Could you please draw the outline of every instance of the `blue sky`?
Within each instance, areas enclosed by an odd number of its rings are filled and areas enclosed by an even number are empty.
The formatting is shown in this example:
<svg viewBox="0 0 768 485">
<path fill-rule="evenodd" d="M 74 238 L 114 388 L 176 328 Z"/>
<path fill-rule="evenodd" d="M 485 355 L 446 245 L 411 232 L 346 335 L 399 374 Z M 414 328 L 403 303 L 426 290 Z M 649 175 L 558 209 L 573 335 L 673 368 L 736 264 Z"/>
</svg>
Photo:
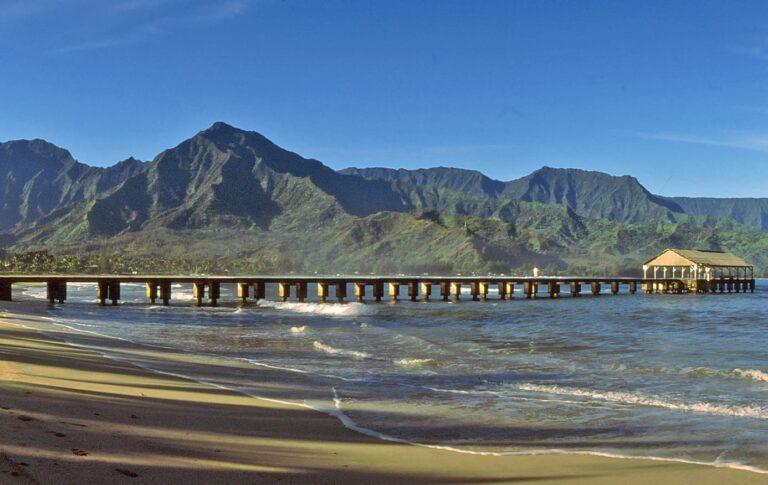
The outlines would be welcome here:
<svg viewBox="0 0 768 485">
<path fill-rule="evenodd" d="M 541 166 L 572 167 L 635 175 L 652 191 L 666 195 L 768 196 L 768 6 L 765 2 L 585 1 L 359 1 L 225 0 L 218 2 L 171 0 L 0 0 L 0 140 L 40 137 L 67 148 L 82 162 L 105 166 L 132 155 L 146 160 L 219 120 L 263 134 L 280 145 L 339 169 L 350 165 L 416 168 L 443 165 L 477 169 L 502 180 L 520 177 Z"/>
</svg>

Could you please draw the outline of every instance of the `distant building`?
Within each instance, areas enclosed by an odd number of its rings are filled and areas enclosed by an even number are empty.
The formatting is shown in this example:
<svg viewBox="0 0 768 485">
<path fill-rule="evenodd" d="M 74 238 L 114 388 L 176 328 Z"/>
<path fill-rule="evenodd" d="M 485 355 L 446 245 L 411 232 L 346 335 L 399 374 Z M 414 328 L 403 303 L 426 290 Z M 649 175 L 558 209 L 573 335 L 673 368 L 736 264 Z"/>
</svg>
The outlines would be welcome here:
<svg viewBox="0 0 768 485">
<path fill-rule="evenodd" d="M 665 250 L 657 256 L 643 264 L 643 277 L 650 280 L 681 281 L 685 286 L 684 290 L 697 291 L 711 289 L 715 285 L 708 282 L 729 280 L 754 281 L 754 268 L 746 261 L 728 252 L 708 250 L 672 249 Z"/>
</svg>

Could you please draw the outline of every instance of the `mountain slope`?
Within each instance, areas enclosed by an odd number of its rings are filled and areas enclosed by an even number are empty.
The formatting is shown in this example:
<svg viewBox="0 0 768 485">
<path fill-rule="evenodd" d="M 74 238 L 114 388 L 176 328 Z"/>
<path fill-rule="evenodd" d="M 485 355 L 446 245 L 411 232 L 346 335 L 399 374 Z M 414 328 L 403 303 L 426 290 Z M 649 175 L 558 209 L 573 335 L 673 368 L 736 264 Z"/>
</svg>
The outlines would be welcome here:
<svg viewBox="0 0 768 485">
<path fill-rule="evenodd" d="M 130 159 L 108 168 L 95 168 L 76 162 L 69 152 L 43 140 L 20 140 L 0 143 L 0 231 L 22 224 L 29 223 L 61 207 L 80 202 L 110 190 L 122 180 L 140 171 L 144 165 L 136 159 Z"/>
<path fill-rule="evenodd" d="M 52 248 L 83 264 L 109 268 L 169 270 L 197 271 L 202 267 L 244 271 L 505 272 L 528 271 L 533 264 L 553 272 L 625 274 L 638 271 L 639 262 L 667 246 L 731 250 L 752 261 L 761 270 L 768 268 L 768 233 L 754 228 L 766 229 L 768 206 L 763 199 L 700 199 L 659 197 L 648 192 L 636 179 L 574 169 L 543 168 L 521 179 L 505 182 L 490 179 L 480 172 L 442 167 L 421 170 L 349 169 L 337 172 L 319 162 L 281 148 L 258 133 L 240 130 L 223 123 L 217 123 L 145 163 L 130 159 L 107 168 L 90 167 L 75 161 L 69 152 L 41 140 L 0 143 L 0 242 L 16 251 Z"/>
</svg>

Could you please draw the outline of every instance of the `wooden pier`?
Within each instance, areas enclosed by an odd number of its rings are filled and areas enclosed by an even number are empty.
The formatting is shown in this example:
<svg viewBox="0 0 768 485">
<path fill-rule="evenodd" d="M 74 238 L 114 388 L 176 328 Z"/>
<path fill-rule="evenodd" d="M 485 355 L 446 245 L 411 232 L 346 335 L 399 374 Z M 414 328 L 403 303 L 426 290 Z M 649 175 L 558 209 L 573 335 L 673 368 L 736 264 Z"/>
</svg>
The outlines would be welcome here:
<svg viewBox="0 0 768 485">
<path fill-rule="evenodd" d="M 597 296 L 606 293 L 617 295 L 624 286 L 631 295 L 640 290 L 647 294 L 719 293 L 746 293 L 755 291 L 755 278 L 732 276 L 710 277 L 695 279 L 670 278 L 658 279 L 632 278 L 468 276 L 201 276 L 107 275 L 0 275 L 0 301 L 11 301 L 13 284 L 44 284 L 48 301 L 52 304 L 66 302 L 68 283 L 93 283 L 96 290 L 96 297 L 101 305 L 118 305 L 121 300 L 121 284 L 145 284 L 147 303 L 169 305 L 172 299 L 173 284 L 191 284 L 195 304 L 217 306 L 221 298 L 221 285 L 233 285 L 236 301 L 243 304 L 266 298 L 268 284 L 274 288 L 278 299 L 284 301 L 292 299 L 302 302 L 309 300 L 310 286 L 315 287 L 318 302 L 347 301 L 349 288 L 357 302 L 407 299 L 411 301 L 448 300 L 459 301 L 466 297 L 474 301 L 529 299 L 540 297 L 559 298 L 564 286 L 572 297 L 578 297 L 585 293 Z"/>
</svg>

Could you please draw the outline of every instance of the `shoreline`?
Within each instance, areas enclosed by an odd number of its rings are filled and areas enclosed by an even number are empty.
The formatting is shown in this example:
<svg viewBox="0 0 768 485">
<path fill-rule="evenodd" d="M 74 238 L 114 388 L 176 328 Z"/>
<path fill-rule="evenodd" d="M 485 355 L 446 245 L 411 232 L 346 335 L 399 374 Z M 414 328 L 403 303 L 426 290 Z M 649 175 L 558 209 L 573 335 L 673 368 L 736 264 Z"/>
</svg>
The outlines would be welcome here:
<svg viewBox="0 0 768 485">
<path fill-rule="evenodd" d="M 271 448 L 269 440 L 290 441 L 287 447 L 283 443 L 279 471 L 261 463 L 255 469 L 241 470 L 248 463 L 264 461 L 260 455 L 232 451 L 241 461 L 224 460 L 221 451 L 211 450 L 203 459 L 204 464 L 189 468 L 195 471 L 196 480 L 211 481 L 235 474 L 249 480 L 271 481 L 279 477 L 298 482 L 338 481 L 345 479 L 384 483 L 406 479 L 437 482 L 537 480 L 566 481 L 643 483 L 652 480 L 715 483 L 727 480 L 731 483 L 759 483 L 766 479 L 758 471 L 732 464 L 698 463 L 666 458 L 613 456 L 607 453 L 550 451 L 502 453 L 463 450 L 437 445 L 410 443 L 358 427 L 340 411 L 341 416 L 294 403 L 252 396 L 214 384 L 141 366 L 63 341 L 55 336 L 26 326 L 17 314 L 0 319 L 0 350 L 16 349 L 18 359 L 5 359 L 0 374 L 5 397 L 0 399 L 2 407 L 17 387 L 34 389 L 33 393 L 76 394 L 78 406 L 94 405 L 92 393 L 114 395 L 118 385 L 120 399 L 139 394 L 143 399 L 150 390 L 161 408 L 180 398 L 173 388 L 182 387 L 195 388 L 194 399 L 188 396 L 180 401 L 205 411 L 208 421 L 190 426 L 189 416 L 175 416 L 175 424 L 188 435 L 194 435 L 201 424 L 206 434 L 222 433 L 215 425 L 221 417 L 209 412 L 218 408 L 222 401 L 235 400 L 243 408 L 244 416 L 227 414 L 233 420 L 267 422 L 272 429 L 269 438 L 237 433 L 237 439 L 260 449 Z M 145 461 L 132 472 L 149 481 L 167 480 L 167 465 L 159 458 Z M 85 460 L 111 479 L 125 475 L 111 463 L 121 463 L 120 452 L 108 461 Z M 0 447 L 4 455 L 15 458 L 14 463 L 30 463 L 32 454 L 4 442 Z M 178 439 L 173 444 L 181 450 L 175 458 L 184 461 L 185 453 L 198 456 L 197 439 Z M 33 365 L 47 368 L 53 376 L 24 372 L 29 364 L 28 354 L 36 354 L 41 360 Z M 63 465 L 76 464 L 78 460 L 59 458 L 59 465 L 53 465 L 38 453 L 39 469 L 57 466 L 60 473 Z M 63 351 L 69 356 L 76 356 L 72 370 L 56 363 L 55 354 Z M 98 374 L 99 380 L 89 379 L 86 386 L 69 374 Z M 130 442 L 113 444 L 127 456 L 135 454 Z M 301 420 L 313 425 L 297 431 L 291 415 L 301 415 Z M 307 457 L 307 448 L 326 457 L 321 464 Z M 115 383 L 113 379 L 127 373 L 132 376 L 131 383 Z M 45 448 L 58 441 L 54 435 L 44 440 Z M 276 411 L 278 416 L 260 416 L 266 409 Z M 163 381 L 166 391 L 155 390 L 157 381 Z M 34 464 L 25 471 L 36 478 Z M 144 407 L 142 414 L 152 414 L 152 407 Z M 176 466 L 172 481 L 177 481 L 179 470 Z M 33 417 L 36 410 L 26 409 L 26 415 Z M 55 382 L 55 391 L 48 389 L 52 378 Z M 236 426 L 232 431 L 242 431 L 248 427 Z M 148 432 L 150 441 L 159 437 Z M 54 401 L 43 411 L 50 411 Z"/>
</svg>

